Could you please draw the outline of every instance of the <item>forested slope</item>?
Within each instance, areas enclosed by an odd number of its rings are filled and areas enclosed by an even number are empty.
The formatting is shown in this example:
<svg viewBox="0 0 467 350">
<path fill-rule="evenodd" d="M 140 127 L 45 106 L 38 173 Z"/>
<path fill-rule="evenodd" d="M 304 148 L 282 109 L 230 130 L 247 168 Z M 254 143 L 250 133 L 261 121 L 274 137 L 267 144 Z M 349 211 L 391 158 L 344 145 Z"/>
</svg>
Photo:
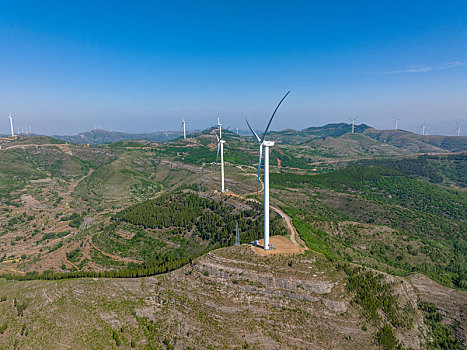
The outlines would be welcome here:
<svg viewBox="0 0 467 350">
<path fill-rule="evenodd" d="M 294 223 L 301 232 L 306 235 L 312 247 L 329 255 L 372 264 L 371 260 L 379 261 L 395 273 L 423 272 L 447 285 L 467 288 L 467 243 L 465 239 L 467 235 L 467 192 L 431 183 L 420 178 L 424 177 L 437 181 L 441 181 L 438 173 L 425 168 L 418 176 L 408 175 L 393 167 L 389 168 L 381 165 L 355 165 L 328 173 L 313 175 L 282 173 L 271 174 L 271 182 L 278 190 L 277 197 L 290 206 L 287 210 L 294 218 Z M 302 191 L 301 197 L 291 198 L 287 188 Z M 407 173 L 413 173 L 414 168 L 407 169 L 405 164 L 400 168 Z M 299 198 L 304 198 L 299 206 Z M 349 221 L 362 224 L 350 224 Z"/>
</svg>

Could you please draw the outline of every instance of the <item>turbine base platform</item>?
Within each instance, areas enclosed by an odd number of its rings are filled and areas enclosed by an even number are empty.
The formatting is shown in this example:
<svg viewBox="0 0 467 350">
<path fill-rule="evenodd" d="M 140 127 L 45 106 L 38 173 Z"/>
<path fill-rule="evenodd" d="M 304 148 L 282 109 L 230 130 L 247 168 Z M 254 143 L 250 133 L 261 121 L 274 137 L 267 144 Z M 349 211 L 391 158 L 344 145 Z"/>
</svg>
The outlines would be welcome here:
<svg viewBox="0 0 467 350">
<path fill-rule="evenodd" d="M 256 254 L 264 256 L 268 255 L 281 254 L 299 254 L 304 253 L 305 249 L 299 245 L 295 245 L 288 237 L 284 236 L 270 236 L 270 249 L 265 251 L 264 246 L 264 239 L 258 240 L 257 245 L 253 245 L 253 241 L 251 247 L 251 248 Z"/>
</svg>

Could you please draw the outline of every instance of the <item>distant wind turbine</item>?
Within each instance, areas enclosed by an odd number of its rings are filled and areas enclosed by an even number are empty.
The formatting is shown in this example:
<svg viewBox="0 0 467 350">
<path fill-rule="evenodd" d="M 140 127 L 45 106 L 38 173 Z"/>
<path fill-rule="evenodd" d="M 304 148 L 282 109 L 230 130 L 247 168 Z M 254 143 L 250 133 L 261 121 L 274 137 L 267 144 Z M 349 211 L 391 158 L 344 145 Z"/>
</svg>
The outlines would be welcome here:
<svg viewBox="0 0 467 350">
<path fill-rule="evenodd" d="M 423 122 L 422 126 L 421 124 L 422 132 L 423 137 L 425 134 L 425 122 Z"/>
<path fill-rule="evenodd" d="M 269 183 L 269 147 L 273 147 L 274 142 L 265 140 L 268 131 L 272 121 L 279 107 L 284 100 L 290 92 L 289 90 L 285 95 L 280 101 L 273 113 L 261 138 L 260 138 L 249 124 L 248 120 L 246 120 L 248 126 L 259 145 L 258 177 L 257 182 L 257 197 L 259 193 L 259 184 L 261 167 L 262 155 L 262 149 L 264 145 L 264 191 L 264 249 L 269 251 Z"/>
<path fill-rule="evenodd" d="M 15 136 L 14 133 L 13 124 L 13 120 L 11 112 L 10 111 L 9 118 L 10 122 L 11 134 L 12 137 Z"/>
<path fill-rule="evenodd" d="M 218 116 L 219 136 L 216 134 L 217 141 L 218 141 L 217 149 L 216 164 L 216 168 L 218 162 L 219 154 L 220 152 L 221 172 L 221 193 L 225 192 L 224 177 L 224 165 L 223 150 L 223 146 L 225 142 L 222 138 L 221 129 L 222 123 L 221 125 L 220 121 Z"/>
<path fill-rule="evenodd" d="M 459 122 L 456 122 L 457 126 L 456 130 L 457 132 L 457 136 L 460 136 L 461 130 L 461 126 Z"/>
<path fill-rule="evenodd" d="M 395 124 L 395 130 L 398 130 L 398 121 L 400 121 L 399 117 L 398 119 L 397 117 L 394 122 Z"/>
<path fill-rule="evenodd" d="M 186 122 L 183 118 L 182 120 L 183 136 L 184 139 L 186 139 Z"/>
<path fill-rule="evenodd" d="M 350 122 L 351 120 L 352 126 L 352 133 L 351 131 L 352 135 L 354 133 L 355 125 L 355 120 L 358 118 L 356 117 L 352 118 L 349 118 Z"/>
</svg>

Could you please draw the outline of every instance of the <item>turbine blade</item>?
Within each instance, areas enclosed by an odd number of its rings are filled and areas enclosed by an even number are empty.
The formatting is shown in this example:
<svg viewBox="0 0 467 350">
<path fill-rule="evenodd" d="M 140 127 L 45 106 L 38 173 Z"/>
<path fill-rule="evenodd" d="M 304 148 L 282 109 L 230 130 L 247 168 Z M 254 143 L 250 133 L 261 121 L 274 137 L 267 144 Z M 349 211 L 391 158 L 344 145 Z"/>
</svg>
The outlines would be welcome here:
<svg viewBox="0 0 467 350">
<path fill-rule="evenodd" d="M 214 135 L 216 136 L 218 143 L 220 140 L 217 134 Z"/>
<path fill-rule="evenodd" d="M 290 92 L 289 90 L 285 95 L 280 101 L 273 113 L 266 128 L 262 138 L 261 140 L 261 144 L 263 142 L 267 133 L 273 118 L 279 107 L 284 100 Z"/>
<path fill-rule="evenodd" d="M 261 169 L 262 153 L 262 144 L 260 144 L 259 149 L 259 154 L 258 169 L 257 186 L 257 200 L 259 197 L 259 189 L 260 173 Z"/>
<path fill-rule="evenodd" d="M 217 149 L 216 164 L 216 168 L 217 166 L 218 160 L 220 148 L 220 142 L 218 142 Z"/>
<path fill-rule="evenodd" d="M 249 123 L 247 119 L 246 118 L 246 122 L 249 128 L 256 139 L 258 143 L 261 143 L 261 140 L 254 130 L 252 128 Z"/>
</svg>

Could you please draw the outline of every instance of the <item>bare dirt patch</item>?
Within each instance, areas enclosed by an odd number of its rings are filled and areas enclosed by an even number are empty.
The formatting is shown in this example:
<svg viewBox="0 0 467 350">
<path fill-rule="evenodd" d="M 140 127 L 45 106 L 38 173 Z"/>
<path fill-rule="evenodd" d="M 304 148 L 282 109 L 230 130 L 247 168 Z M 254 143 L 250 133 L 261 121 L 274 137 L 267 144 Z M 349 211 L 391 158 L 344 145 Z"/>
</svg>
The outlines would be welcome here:
<svg viewBox="0 0 467 350">
<path fill-rule="evenodd" d="M 270 242 L 274 247 L 274 249 L 268 250 L 264 250 L 264 238 L 258 241 L 259 246 L 251 246 L 253 250 L 256 254 L 266 256 L 266 255 L 283 254 L 302 254 L 306 249 L 297 244 L 295 244 L 289 239 L 283 236 L 270 236 Z"/>
<path fill-rule="evenodd" d="M 28 194 L 23 194 L 22 196 L 21 194 L 21 199 L 23 202 L 25 207 L 29 209 L 44 209 L 44 205 L 42 204 L 32 196 Z"/>
</svg>

